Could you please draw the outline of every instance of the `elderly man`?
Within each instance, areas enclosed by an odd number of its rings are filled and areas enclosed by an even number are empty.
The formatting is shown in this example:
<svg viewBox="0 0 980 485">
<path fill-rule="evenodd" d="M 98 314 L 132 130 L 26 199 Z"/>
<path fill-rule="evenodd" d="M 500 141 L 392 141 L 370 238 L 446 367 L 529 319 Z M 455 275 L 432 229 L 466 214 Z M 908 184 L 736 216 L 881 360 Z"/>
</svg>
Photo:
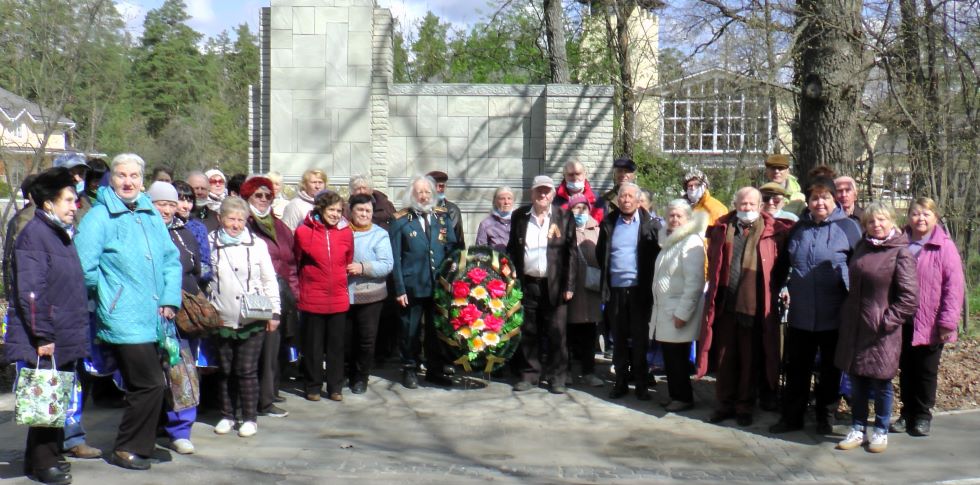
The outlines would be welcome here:
<svg viewBox="0 0 980 485">
<path fill-rule="evenodd" d="M 762 197 L 762 202 L 763 210 L 772 216 L 777 219 L 783 219 L 795 224 L 800 218 L 795 214 L 784 209 L 788 201 L 788 197 L 784 188 L 779 184 L 770 182 L 762 185 L 759 189 Z"/>
<path fill-rule="evenodd" d="M 708 224 L 711 225 L 720 217 L 728 212 L 726 205 L 710 195 L 709 189 L 709 182 L 708 178 L 701 170 L 695 169 L 691 169 L 684 176 L 682 180 L 686 199 L 691 205 L 693 211 L 699 212 L 703 212 L 708 215 Z"/>
<path fill-rule="evenodd" d="M 783 283 L 772 280 L 774 266 L 788 231 L 788 224 L 760 211 L 762 194 L 752 186 L 738 189 L 735 198 L 735 210 L 718 219 L 707 231 L 708 289 L 705 306 L 705 318 L 699 347 L 698 376 L 703 376 L 707 370 L 707 361 L 712 345 L 717 346 L 716 394 L 719 406 L 709 419 L 714 424 L 734 417 L 740 426 L 751 426 L 759 383 L 764 394 L 776 388 L 778 373 L 779 337 L 779 316 L 775 309 L 776 289 Z"/>
<path fill-rule="evenodd" d="M 602 271 L 601 292 L 605 306 L 604 317 L 612 329 L 614 345 L 613 360 L 616 372 L 616 383 L 610 394 L 610 398 L 620 398 L 628 393 L 628 380 L 631 375 L 634 380 L 637 399 L 645 401 L 651 399 L 648 390 L 648 370 L 646 357 L 649 334 L 649 319 L 653 301 L 652 286 L 654 262 L 659 251 L 656 235 L 660 228 L 659 223 L 651 219 L 648 212 L 639 205 L 640 187 L 630 182 L 625 182 L 620 185 L 616 209 L 607 214 L 601 223 L 596 249 L 596 256 Z"/>
<path fill-rule="evenodd" d="M 218 229 L 219 223 L 217 216 L 217 212 L 211 209 L 209 205 L 209 184 L 207 176 L 203 173 L 199 171 L 193 171 L 187 175 L 186 181 L 191 187 L 194 192 L 195 199 L 194 206 L 191 210 L 191 216 L 203 222 L 208 231 L 213 231 Z"/>
<path fill-rule="evenodd" d="M 433 323 L 433 290 L 436 284 L 437 270 L 445 257 L 459 247 L 445 210 L 434 206 L 435 182 L 431 177 L 418 175 L 411 179 L 410 188 L 406 202 L 407 207 L 396 213 L 389 230 L 393 256 L 393 268 L 392 275 L 396 300 L 401 309 L 400 316 L 401 327 L 400 344 L 401 360 L 403 368 L 403 384 L 406 388 L 413 389 L 418 387 L 417 369 L 420 362 L 421 347 L 420 336 L 423 317 L 427 327 L 425 332 L 426 366 L 426 380 L 439 385 L 452 385 L 452 380 L 444 374 L 444 359 Z"/>
<path fill-rule="evenodd" d="M 864 212 L 862 208 L 857 205 L 857 185 L 854 179 L 848 176 L 842 176 L 834 179 L 836 194 L 836 201 L 842 208 L 849 217 L 859 222 Z"/>
<path fill-rule="evenodd" d="M 636 179 L 636 164 L 632 159 L 626 158 L 621 158 L 614 161 L 613 166 L 613 171 L 615 186 L 610 190 L 603 194 L 602 201 L 605 205 L 607 212 L 617 208 L 619 190 L 622 184 L 627 183 L 634 183 Z"/>
<path fill-rule="evenodd" d="M 445 210 L 448 214 L 457 242 L 461 247 L 465 247 L 465 242 L 461 212 L 458 206 L 446 198 L 445 192 L 448 181 L 448 176 L 445 172 L 439 171 L 431 171 L 426 175 L 435 181 L 435 188 L 436 192 L 435 196 L 436 200 L 435 206 Z"/>
<path fill-rule="evenodd" d="M 782 154 L 769 155 L 765 162 L 765 182 L 770 182 L 778 184 L 783 187 L 786 192 L 789 201 L 784 209 L 798 215 L 802 212 L 806 205 L 805 198 L 797 178 L 791 174 L 789 168 L 790 160 L 788 155 Z"/>
<path fill-rule="evenodd" d="M 597 204 L 596 196 L 588 180 L 588 173 L 584 165 L 577 161 L 570 161 L 565 164 L 563 171 L 564 179 L 556 190 L 556 194 L 554 200 L 554 204 L 566 210 L 571 210 L 568 206 L 568 202 L 571 197 L 577 195 L 583 195 L 587 200 L 589 204 L 592 208 L 590 214 L 596 221 L 601 221 L 604 214 L 604 202 L 600 199 Z"/>
<path fill-rule="evenodd" d="M 550 176 L 540 175 L 534 178 L 531 189 L 532 205 L 521 207 L 514 212 L 507 249 L 522 283 L 524 316 L 520 349 L 523 356 L 522 380 L 514 385 L 514 391 L 520 392 L 531 389 L 547 378 L 551 393 L 560 394 L 566 392 L 568 353 L 566 345 L 566 304 L 573 296 L 577 267 L 571 252 L 576 249 L 575 223 L 571 212 L 553 205 L 555 191 Z M 548 343 L 547 364 L 542 368 L 541 358 L 543 353 L 546 334 Z"/>
<path fill-rule="evenodd" d="M 369 178 L 363 175 L 354 175 L 350 178 L 349 185 L 350 196 L 362 194 L 371 196 L 373 208 L 372 222 L 385 230 L 389 229 L 391 223 L 394 218 L 395 210 L 394 206 L 385 193 L 374 189 L 373 184 Z"/>
</svg>

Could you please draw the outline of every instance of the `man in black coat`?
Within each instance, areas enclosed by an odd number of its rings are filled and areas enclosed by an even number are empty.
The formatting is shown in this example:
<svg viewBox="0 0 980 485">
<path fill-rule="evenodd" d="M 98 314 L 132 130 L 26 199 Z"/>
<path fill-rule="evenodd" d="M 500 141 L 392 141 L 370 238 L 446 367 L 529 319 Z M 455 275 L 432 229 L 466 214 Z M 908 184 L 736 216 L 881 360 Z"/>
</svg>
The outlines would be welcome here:
<svg viewBox="0 0 980 485">
<path fill-rule="evenodd" d="M 444 209 L 448 213 L 452 228 L 454 232 L 457 243 L 460 247 L 465 247 L 465 241 L 461 211 L 457 205 L 446 198 L 445 191 L 448 181 L 448 174 L 441 171 L 432 171 L 426 174 L 436 182 L 436 207 Z"/>
<path fill-rule="evenodd" d="M 595 252 L 602 270 L 601 295 L 605 304 L 604 317 L 612 330 L 614 345 L 613 361 L 616 373 L 616 384 L 610 394 L 610 398 L 620 398 L 628 393 L 628 380 L 631 375 L 634 380 L 638 400 L 649 400 L 648 385 L 648 369 L 646 359 L 649 336 L 649 320 L 653 302 L 652 287 L 654 264 L 659 248 L 657 237 L 659 222 L 651 219 L 647 211 L 639 206 L 640 187 L 630 182 L 625 182 L 620 185 L 615 209 L 606 215 L 601 223 Z"/>
<path fill-rule="evenodd" d="M 571 213 L 551 204 L 556 193 L 550 176 L 536 176 L 532 185 L 532 204 L 513 211 L 510 236 L 507 248 L 522 283 L 524 318 L 520 348 L 523 357 L 522 380 L 513 386 L 516 392 L 529 390 L 538 384 L 543 375 L 549 382 L 549 391 L 558 394 L 566 392 L 568 353 L 566 345 L 566 303 L 572 298 L 576 279 L 576 259 L 571 256 L 576 247 L 575 224 Z M 543 370 L 541 361 L 543 334 L 547 334 L 550 349 L 547 362 Z"/>
</svg>

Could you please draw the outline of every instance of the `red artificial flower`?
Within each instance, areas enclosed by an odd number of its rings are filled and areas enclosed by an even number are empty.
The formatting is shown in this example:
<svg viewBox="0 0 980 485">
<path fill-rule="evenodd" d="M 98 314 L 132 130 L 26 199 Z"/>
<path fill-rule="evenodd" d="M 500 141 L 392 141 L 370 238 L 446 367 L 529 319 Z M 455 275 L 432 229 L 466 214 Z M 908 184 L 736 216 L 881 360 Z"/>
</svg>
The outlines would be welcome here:
<svg viewBox="0 0 980 485">
<path fill-rule="evenodd" d="M 458 330 L 465 325 L 460 318 L 455 318 L 450 321 L 452 325 L 454 330 Z"/>
<path fill-rule="evenodd" d="M 499 298 L 503 297 L 506 293 L 506 284 L 502 280 L 496 279 L 492 279 L 486 286 L 489 293 L 493 298 Z"/>
<path fill-rule="evenodd" d="M 491 314 L 484 317 L 485 329 L 490 332 L 498 333 L 501 329 L 504 323 L 504 320 Z"/>
<path fill-rule="evenodd" d="M 467 298 L 470 292 L 470 288 L 465 281 L 458 280 L 453 282 L 452 287 L 453 297 L 459 299 Z"/>
<path fill-rule="evenodd" d="M 479 267 L 474 267 L 467 273 L 467 277 L 475 284 L 479 285 L 488 275 L 486 271 Z"/>
<path fill-rule="evenodd" d="M 478 308 L 473 304 L 468 304 L 460 313 L 459 318 L 464 324 L 468 325 L 470 324 L 482 316 L 482 314 Z"/>
</svg>

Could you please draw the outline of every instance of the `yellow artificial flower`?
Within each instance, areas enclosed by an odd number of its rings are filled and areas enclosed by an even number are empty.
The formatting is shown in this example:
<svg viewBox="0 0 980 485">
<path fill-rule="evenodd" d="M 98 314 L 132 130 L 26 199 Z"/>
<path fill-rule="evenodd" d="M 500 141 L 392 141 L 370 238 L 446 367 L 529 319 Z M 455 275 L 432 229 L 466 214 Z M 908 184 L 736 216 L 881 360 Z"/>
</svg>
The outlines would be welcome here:
<svg viewBox="0 0 980 485">
<path fill-rule="evenodd" d="M 462 327 L 456 332 L 465 339 L 469 339 L 472 335 L 470 328 L 466 327 Z"/>
<path fill-rule="evenodd" d="M 477 319 L 472 323 L 470 324 L 469 328 L 474 331 L 476 331 L 483 330 L 485 327 L 485 323 L 483 319 Z"/>
<path fill-rule="evenodd" d="M 476 286 L 471 290 L 470 295 L 472 297 L 480 300 L 488 298 L 488 293 L 486 289 L 482 286 Z"/>
<path fill-rule="evenodd" d="M 505 310 L 505 305 L 503 301 L 499 299 L 491 299 L 489 302 L 489 307 L 492 312 L 497 313 L 501 312 Z"/>
<path fill-rule="evenodd" d="M 487 332 L 482 335 L 482 339 L 485 344 L 490 347 L 494 347 L 500 343 L 500 338 L 498 334 L 493 332 Z"/>
<path fill-rule="evenodd" d="M 469 301 L 465 298 L 454 298 L 452 301 L 452 305 L 455 306 L 466 306 L 468 302 Z"/>
<path fill-rule="evenodd" d="M 485 342 L 478 336 L 469 341 L 469 346 L 471 351 L 478 352 L 485 350 Z"/>
</svg>

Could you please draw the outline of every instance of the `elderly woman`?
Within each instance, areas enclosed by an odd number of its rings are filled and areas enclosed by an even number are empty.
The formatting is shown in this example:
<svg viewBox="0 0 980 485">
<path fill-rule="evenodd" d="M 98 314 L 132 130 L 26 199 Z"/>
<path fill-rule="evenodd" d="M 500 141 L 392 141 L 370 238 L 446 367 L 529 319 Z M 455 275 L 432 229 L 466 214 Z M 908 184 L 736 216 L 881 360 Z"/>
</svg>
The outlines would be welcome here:
<svg viewBox="0 0 980 485">
<path fill-rule="evenodd" d="M 833 363 L 840 324 L 840 309 L 848 293 L 848 261 L 861 236 L 861 229 L 835 202 L 835 186 L 831 178 L 816 178 L 806 190 L 807 206 L 799 221 L 790 231 L 785 251 L 781 255 L 776 267 L 782 268 L 776 279 L 781 283 L 788 268 L 789 327 L 785 337 L 786 381 L 781 419 L 769 429 L 775 434 L 802 429 L 809 398 L 815 359 L 818 351 L 821 357 L 816 389 L 816 421 L 818 434 L 832 433 L 832 419 L 837 407 L 840 372 Z"/>
<path fill-rule="evenodd" d="M 660 229 L 658 239 L 661 249 L 655 261 L 653 282 L 654 304 L 650 325 L 652 337 L 660 344 L 663 352 L 669 399 L 663 403 L 667 412 L 679 412 L 693 408 L 693 394 L 690 378 L 692 367 L 689 359 L 691 344 L 699 335 L 704 300 L 705 280 L 705 246 L 701 234 L 706 230 L 708 217 L 707 213 L 700 211 L 694 212 L 689 203 L 683 199 L 675 199 L 666 206 L 666 225 Z"/>
<path fill-rule="evenodd" d="M 250 213 L 248 220 L 248 228 L 252 234 L 265 242 L 276 272 L 280 295 L 281 315 L 281 328 L 266 332 L 263 346 L 259 379 L 260 383 L 259 412 L 261 416 L 286 417 L 289 413 L 275 405 L 280 383 L 280 345 L 284 337 L 290 341 L 295 335 L 298 327 L 295 303 L 299 288 L 295 257 L 293 252 L 294 240 L 293 233 L 273 212 L 273 202 L 276 196 L 274 183 L 270 179 L 263 177 L 251 177 L 240 188 L 240 195 L 248 202 Z"/>
<path fill-rule="evenodd" d="M 372 222 L 386 231 L 390 224 L 394 219 L 395 215 L 395 207 L 388 197 L 383 193 L 374 189 L 371 180 L 367 177 L 363 175 L 353 175 L 349 182 L 349 192 L 351 196 L 360 195 L 366 195 L 371 197 L 373 214 L 372 218 Z"/>
<path fill-rule="evenodd" d="M 295 252 L 298 265 L 300 283 L 299 308 L 303 313 L 303 372 L 305 379 L 306 399 L 318 402 L 323 384 L 324 347 L 326 351 L 327 392 L 332 401 L 342 401 L 342 389 L 344 373 L 344 357 L 346 314 L 350 306 L 348 291 L 348 269 L 353 261 L 354 247 L 353 234 L 347 221 L 343 217 L 343 201 L 336 192 L 325 191 L 316 196 L 314 208 L 295 232 Z"/>
<path fill-rule="evenodd" d="M 273 213 L 277 218 L 281 219 L 283 215 L 285 208 L 288 204 L 289 200 L 286 196 L 284 190 L 282 173 L 275 171 L 270 171 L 264 176 L 272 182 L 273 190 L 275 197 L 271 204 Z"/>
<path fill-rule="evenodd" d="M 5 361 L 19 361 L 28 366 L 35 366 L 41 357 L 51 357 L 51 365 L 57 364 L 59 370 L 70 372 L 75 370 L 77 360 L 87 357 L 89 346 L 87 302 L 83 274 L 77 253 L 72 243 L 76 196 L 73 179 L 67 168 L 53 168 L 37 176 L 30 190 L 32 199 L 36 205 L 34 216 L 21 230 L 11 251 L 10 284 L 8 295 L 11 304 L 8 311 L 9 327 L 3 348 Z M 71 483 L 70 465 L 65 461 L 60 449 L 64 439 L 64 428 L 31 427 L 27 432 L 24 471 L 43 483 Z"/>
<path fill-rule="evenodd" d="M 852 386 L 852 428 L 846 437 L 836 445 L 838 449 L 849 450 L 868 442 L 868 450 L 876 453 L 885 451 L 893 398 L 892 381 L 898 370 L 902 341 L 901 327 L 916 314 L 918 288 L 915 257 L 908 248 L 908 237 L 895 227 L 895 214 L 891 207 L 877 201 L 866 208 L 862 221 L 866 233 L 855 249 L 848 268 L 850 282 L 848 295 L 841 310 L 841 322 L 835 360 L 837 367 L 850 375 Z M 868 417 L 868 397 L 874 391 L 876 417 L 870 439 L 865 436 Z"/>
<path fill-rule="evenodd" d="M 97 202 L 86 216 L 80 227 L 76 243 L 89 293 L 97 295 L 96 312 L 98 323 L 97 338 L 111 348 L 117 360 L 126 388 L 126 406 L 109 462 L 124 468 L 143 470 L 151 468 L 147 458 L 154 450 L 157 419 L 161 413 L 166 385 L 157 346 L 161 319 L 173 319 L 181 301 L 181 265 L 178 252 L 163 221 L 157 214 L 149 198 L 142 193 L 144 162 L 137 154 L 119 154 L 111 161 L 109 186 L 98 189 Z"/>
<path fill-rule="evenodd" d="M 568 303 L 567 317 L 568 323 L 567 328 L 569 353 L 579 361 L 582 369 L 582 382 L 589 387 L 600 387 L 604 385 L 602 379 L 595 375 L 595 349 L 597 324 L 601 319 L 601 297 L 597 287 L 590 288 L 587 282 L 588 272 L 599 272 L 599 264 L 596 254 L 596 244 L 599 233 L 599 222 L 591 217 L 592 208 L 587 197 L 581 193 L 568 198 L 568 206 L 573 214 L 576 230 L 577 251 L 572 255 L 577 259 L 578 269 L 573 297 Z"/>
<path fill-rule="evenodd" d="M 220 228 L 209 235 L 214 267 L 214 278 L 211 284 L 211 300 L 224 325 L 211 337 L 218 354 L 219 368 L 219 384 L 222 418 L 213 429 L 216 434 L 227 434 L 235 427 L 236 405 L 243 421 L 238 431 L 239 437 L 250 437 L 257 433 L 257 412 L 259 396 L 258 366 L 266 331 L 273 332 L 279 327 L 280 301 L 279 288 L 274 267 L 267 244 L 246 228 L 250 211 L 247 203 L 241 198 L 233 196 L 225 199 L 219 209 Z M 269 299 L 272 305 L 273 315 L 270 320 L 253 320 L 244 318 L 240 309 L 244 296 L 258 293 Z M 232 395 L 231 389 L 237 390 L 237 395 Z M 237 385 L 230 386 L 233 378 Z"/>
<path fill-rule="evenodd" d="M 224 173 L 220 170 L 215 168 L 207 171 L 204 174 L 207 179 L 209 188 L 207 196 L 208 200 L 208 207 L 213 211 L 218 211 L 221 201 L 228 196 L 228 180 Z"/>
<path fill-rule="evenodd" d="M 284 209 L 282 219 L 285 224 L 293 231 L 302 224 L 314 206 L 314 197 L 321 191 L 325 189 L 328 183 L 328 179 L 327 175 L 324 171 L 317 169 L 309 169 L 303 173 L 297 194 Z"/>
<path fill-rule="evenodd" d="M 913 324 L 903 326 L 900 383 L 902 405 L 901 416 L 891 427 L 892 432 L 907 432 L 913 436 L 928 436 L 931 426 L 931 409 L 935 403 L 938 370 L 943 346 L 956 341 L 958 323 L 964 299 L 965 286 L 962 262 L 954 242 L 938 223 L 940 215 L 937 205 L 932 199 L 923 197 L 916 200 L 909 208 L 907 234 L 909 238 L 909 249 L 916 258 L 919 304 Z"/>
<path fill-rule="evenodd" d="M 511 214 L 513 210 L 515 197 L 512 189 L 507 186 L 502 186 L 496 189 L 493 198 L 493 208 L 491 213 L 479 224 L 476 239 L 476 245 L 489 246 L 498 251 L 505 251 L 509 238 L 511 223 Z"/>
<path fill-rule="evenodd" d="M 192 294 L 200 294 L 202 266 L 200 249 L 195 238 L 186 226 L 184 221 L 176 215 L 179 196 L 173 185 L 167 182 L 157 181 L 150 186 L 147 193 L 168 229 L 171 239 L 178 251 L 182 270 L 182 280 L 181 287 L 183 291 Z M 168 410 L 166 429 L 171 441 L 171 448 L 181 454 L 191 454 L 196 450 L 190 440 L 191 428 L 196 419 L 197 413 L 196 406 L 179 411 Z M 189 338 L 181 338 L 182 345 L 190 346 Z"/>
<path fill-rule="evenodd" d="M 386 279 L 393 267 L 393 260 L 390 239 L 386 230 L 372 223 L 374 201 L 370 195 L 358 194 L 349 199 L 354 246 L 353 261 L 347 266 L 348 284 L 351 305 L 348 312 L 349 327 L 353 334 L 351 340 L 353 345 L 349 352 L 352 362 L 351 391 L 357 395 L 366 392 L 367 383 L 374 360 L 374 353 L 380 315 L 387 293 Z"/>
<path fill-rule="evenodd" d="M 195 194 L 193 188 L 186 182 L 178 180 L 171 183 L 177 192 L 177 200 L 175 217 L 182 221 L 184 226 L 193 236 L 198 245 L 201 268 L 199 279 L 201 283 L 201 290 L 205 289 L 211 278 L 211 256 L 208 241 L 208 229 L 200 219 L 193 217 L 192 213 L 195 201 Z"/>
</svg>

